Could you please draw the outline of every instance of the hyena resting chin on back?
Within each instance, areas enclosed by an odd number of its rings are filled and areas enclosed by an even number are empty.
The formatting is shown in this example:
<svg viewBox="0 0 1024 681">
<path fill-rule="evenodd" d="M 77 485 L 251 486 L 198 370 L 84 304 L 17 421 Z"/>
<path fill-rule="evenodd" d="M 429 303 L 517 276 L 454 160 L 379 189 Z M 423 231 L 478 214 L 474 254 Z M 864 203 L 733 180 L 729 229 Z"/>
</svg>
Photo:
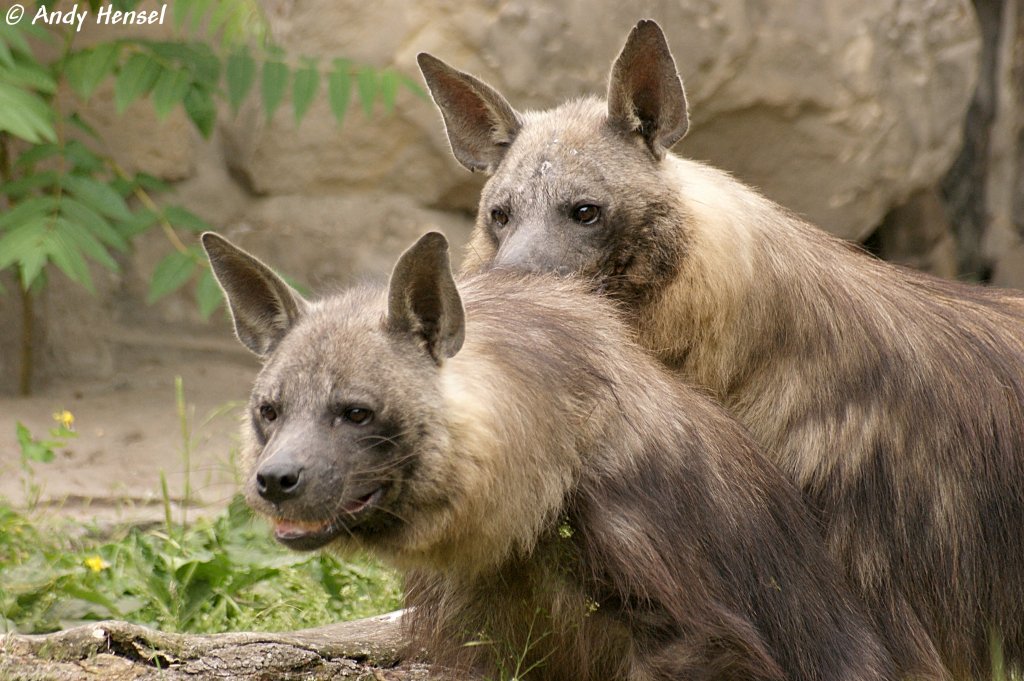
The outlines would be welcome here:
<svg viewBox="0 0 1024 681">
<path fill-rule="evenodd" d="M 519 113 L 490 86 L 425 54 L 418 60 L 442 116 L 456 157 L 469 168 L 489 172 L 464 271 L 495 267 L 579 274 L 622 304 L 642 344 L 667 365 L 708 390 L 739 418 L 798 485 L 820 515 L 829 547 L 867 603 L 905 676 L 944 676 L 942 661 L 956 677 L 989 678 L 995 643 L 1013 668 L 1024 662 L 1024 318 L 1021 295 L 944 281 L 875 260 L 799 219 L 726 174 L 668 152 L 686 131 L 687 108 L 680 79 L 662 31 L 654 22 L 643 21 L 633 30 L 611 71 L 606 101 L 574 100 L 549 111 Z"/>
<path fill-rule="evenodd" d="M 528 669 L 534 681 L 628 681 L 725 680 L 886 681 L 893 678 L 888 654 L 828 554 L 799 495 L 725 411 L 681 384 L 632 344 L 612 307 L 569 279 L 489 271 L 454 284 L 442 235 L 427 234 L 400 258 L 387 289 L 357 289 L 313 303 L 304 301 L 263 264 L 213 234 L 203 238 L 215 274 L 224 288 L 240 340 L 265 359 L 255 383 L 243 455 L 250 469 L 247 496 L 256 509 L 273 519 L 277 539 L 294 548 L 366 548 L 406 571 L 411 631 L 434 659 L 496 677 L 498 667 Z"/>
</svg>

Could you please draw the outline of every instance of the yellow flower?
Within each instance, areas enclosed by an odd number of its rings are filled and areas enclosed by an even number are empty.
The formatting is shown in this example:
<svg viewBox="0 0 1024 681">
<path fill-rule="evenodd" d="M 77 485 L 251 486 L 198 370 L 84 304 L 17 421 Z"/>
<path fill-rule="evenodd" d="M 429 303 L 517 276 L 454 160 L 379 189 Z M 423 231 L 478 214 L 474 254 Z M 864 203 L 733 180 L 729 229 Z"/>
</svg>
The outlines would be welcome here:
<svg viewBox="0 0 1024 681">
<path fill-rule="evenodd" d="M 97 573 L 109 567 L 109 563 L 104 560 L 99 556 L 93 556 L 85 559 L 84 564 L 92 571 Z"/>
<path fill-rule="evenodd" d="M 65 429 L 69 430 L 73 429 L 75 417 L 69 410 L 64 409 L 62 411 L 54 413 L 53 416 L 54 420 L 60 423 Z"/>
</svg>

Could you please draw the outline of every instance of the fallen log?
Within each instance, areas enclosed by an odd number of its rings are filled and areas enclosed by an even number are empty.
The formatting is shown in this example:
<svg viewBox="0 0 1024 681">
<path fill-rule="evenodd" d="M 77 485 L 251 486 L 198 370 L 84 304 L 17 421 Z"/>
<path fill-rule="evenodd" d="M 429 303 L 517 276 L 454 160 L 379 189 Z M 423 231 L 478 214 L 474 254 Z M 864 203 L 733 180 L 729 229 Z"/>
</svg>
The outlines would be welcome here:
<svg viewBox="0 0 1024 681">
<path fill-rule="evenodd" d="M 203 635 L 169 633 L 122 621 L 102 621 L 44 635 L 9 634 L 0 639 L 0 679 L 14 681 L 149 681 L 214 681 L 300 680 L 311 681 L 350 679 L 354 681 L 435 681 L 443 677 L 423 664 L 402 660 L 405 650 L 397 613 L 292 632 L 272 633 L 245 632 Z"/>
</svg>

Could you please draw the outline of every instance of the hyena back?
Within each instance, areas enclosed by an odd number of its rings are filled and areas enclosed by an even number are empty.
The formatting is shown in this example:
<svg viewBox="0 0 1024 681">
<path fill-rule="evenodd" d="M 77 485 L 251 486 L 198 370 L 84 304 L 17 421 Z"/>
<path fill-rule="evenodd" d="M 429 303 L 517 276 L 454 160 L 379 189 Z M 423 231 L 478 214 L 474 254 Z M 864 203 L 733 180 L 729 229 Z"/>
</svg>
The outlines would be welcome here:
<svg viewBox="0 0 1024 681">
<path fill-rule="evenodd" d="M 246 433 L 247 497 L 254 508 L 273 519 L 276 538 L 295 549 L 368 549 L 407 572 L 411 633 L 438 661 L 495 674 L 503 666 L 537 680 L 666 681 L 678 679 L 880 680 L 893 678 L 890 658 L 829 556 L 799 495 L 724 410 L 682 385 L 629 342 L 627 329 L 608 303 L 583 291 L 578 281 L 494 271 L 453 283 L 444 237 L 427 234 L 398 261 L 388 287 L 357 289 L 316 302 L 306 302 L 260 262 L 215 235 L 203 236 L 213 269 L 224 288 L 240 340 L 265 360 L 253 390 Z"/>
<path fill-rule="evenodd" d="M 1024 301 L 1019 294 L 948 282 L 882 262 L 806 223 L 724 173 L 668 151 L 687 131 L 687 107 L 680 79 L 660 27 L 643 20 L 630 35 L 610 74 L 607 101 L 584 97 L 545 112 L 517 112 L 492 88 L 428 55 L 420 56 L 420 66 L 443 117 L 455 155 L 467 168 L 489 172 L 465 266 L 467 273 L 493 267 L 576 274 L 621 304 L 641 344 L 671 368 L 707 390 L 741 420 L 804 493 L 824 523 L 827 545 L 863 595 L 905 675 L 944 676 L 937 654 L 956 677 L 989 677 L 994 645 L 1017 668 L 1024 662 L 1024 357 Z"/>
</svg>

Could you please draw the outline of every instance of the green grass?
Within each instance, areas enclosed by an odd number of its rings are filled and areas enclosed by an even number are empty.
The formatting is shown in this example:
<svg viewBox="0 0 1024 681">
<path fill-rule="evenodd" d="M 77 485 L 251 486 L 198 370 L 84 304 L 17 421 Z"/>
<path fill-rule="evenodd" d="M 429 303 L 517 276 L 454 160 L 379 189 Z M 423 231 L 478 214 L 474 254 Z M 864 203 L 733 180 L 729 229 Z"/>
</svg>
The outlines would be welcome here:
<svg viewBox="0 0 1024 681">
<path fill-rule="evenodd" d="M 265 525 L 254 521 L 240 498 L 235 499 L 227 511 L 212 519 L 198 519 L 186 527 L 170 525 L 154 529 L 125 528 L 104 536 L 95 526 L 44 516 L 27 516 L 0 499 L 0 632 L 42 633 L 93 620 L 115 618 L 173 631 L 202 633 L 249 630 L 279 631 L 303 628 L 387 612 L 400 606 L 399 579 L 391 572 L 368 560 L 344 561 L 330 555 L 291 552 L 273 542 Z"/>
</svg>

